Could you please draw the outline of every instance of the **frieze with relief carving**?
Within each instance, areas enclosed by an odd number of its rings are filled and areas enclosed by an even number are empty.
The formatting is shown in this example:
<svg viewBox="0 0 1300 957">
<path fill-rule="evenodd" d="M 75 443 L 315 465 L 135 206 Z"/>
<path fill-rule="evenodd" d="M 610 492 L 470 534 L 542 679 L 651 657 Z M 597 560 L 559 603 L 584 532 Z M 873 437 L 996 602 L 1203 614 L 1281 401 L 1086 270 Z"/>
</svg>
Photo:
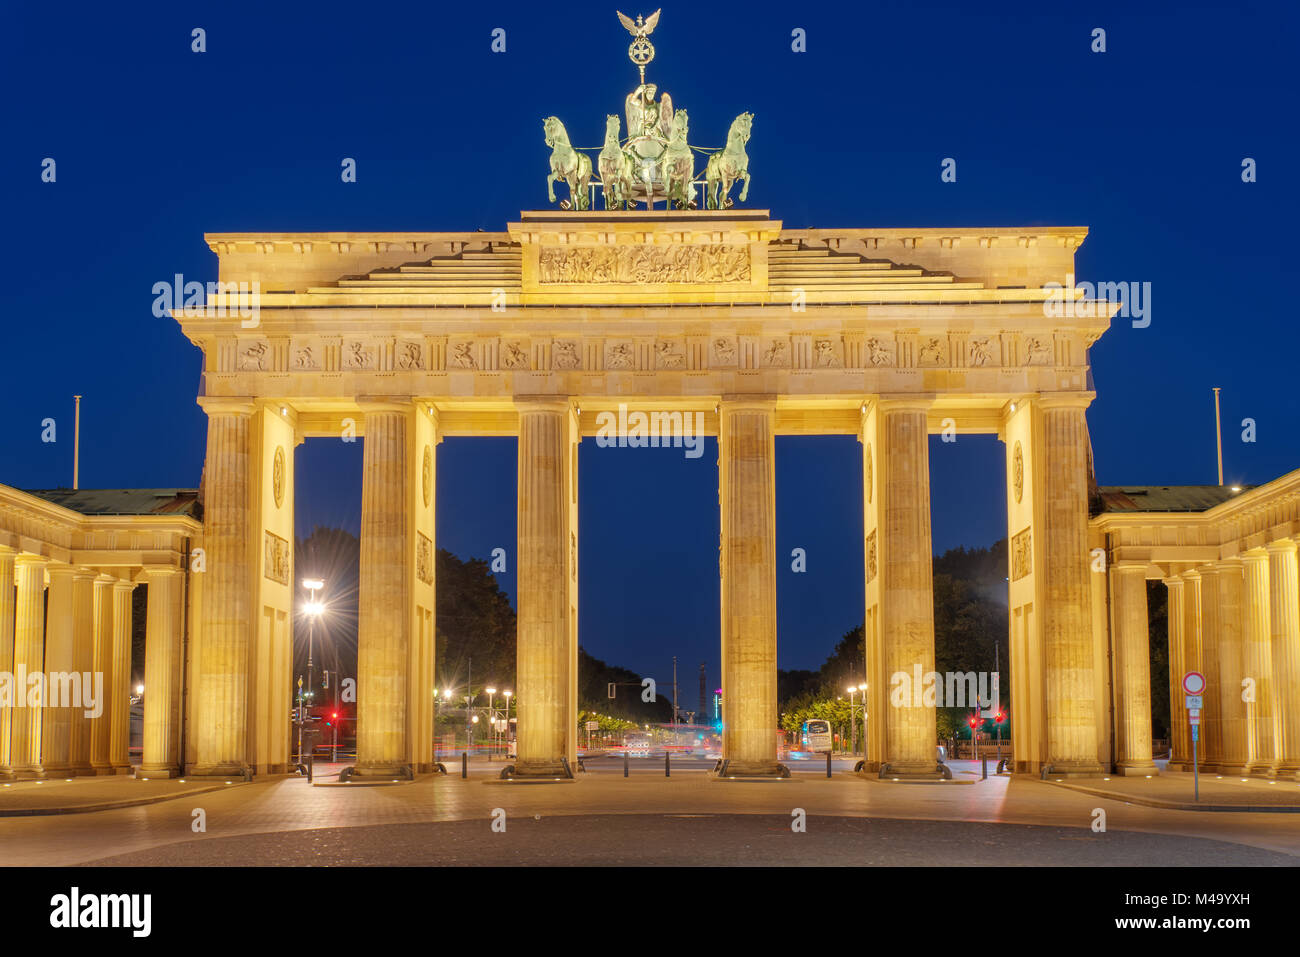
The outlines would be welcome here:
<svg viewBox="0 0 1300 957">
<path fill-rule="evenodd" d="M 1032 546 L 1031 529 L 1027 528 L 1014 536 L 1011 545 L 1011 580 L 1016 581 L 1032 573 Z"/>
<path fill-rule="evenodd" d="M 666 246 L 636 244 L 591 247 L 545 248 L 539 251 L 538 276 L 542 284 L 612 284 L 616 283 L 643 284 L 692 283 L 699 284 L 749 282 L 751 278 L 750 252 L 748 246 L 729 244 L 681 244 Z"/>
<path fill-rule="evenodd" d="M 266 578 L 284 585 L 288 585 L 290 574 L 290 551 L 288 541 L 268 530 L 265 534 L 264 546 L 265 558 L 264 574 Z"/>
</svg>

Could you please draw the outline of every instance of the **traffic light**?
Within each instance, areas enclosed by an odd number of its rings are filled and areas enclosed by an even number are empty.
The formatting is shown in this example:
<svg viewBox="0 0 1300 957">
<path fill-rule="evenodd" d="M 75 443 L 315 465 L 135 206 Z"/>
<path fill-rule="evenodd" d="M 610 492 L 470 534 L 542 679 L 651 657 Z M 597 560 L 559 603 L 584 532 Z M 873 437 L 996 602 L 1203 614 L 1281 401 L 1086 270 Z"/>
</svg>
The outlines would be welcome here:
<svg viewBox="0 0 1300 957">
<path fill-rule="evenodd" d="M 1005 715 L 1003 711 L 999 710 L 995 717 L 995 721 L 1000 724 L 1004 721 Z"/>
</svg>

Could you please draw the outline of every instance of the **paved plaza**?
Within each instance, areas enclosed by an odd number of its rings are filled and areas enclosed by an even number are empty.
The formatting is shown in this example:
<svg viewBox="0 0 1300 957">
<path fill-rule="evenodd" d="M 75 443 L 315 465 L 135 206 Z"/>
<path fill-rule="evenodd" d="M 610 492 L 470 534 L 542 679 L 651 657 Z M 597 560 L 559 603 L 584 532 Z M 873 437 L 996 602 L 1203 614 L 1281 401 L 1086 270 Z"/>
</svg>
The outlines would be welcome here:
<svg viewBox="0 0 1300 957">
<path fill-rule="evenodd" d="M 892 784 L 851 775 L 840 761 L 828 780 L 823 766 L 798 765 L 788 781 L 722 782 L 706 773 L 712 762 L 674 762 L 672 777 L 664 777 L 662 760 L 633 760 L 624 779 L 621 758 L 591 760 L 592 769 L 567 783 L 502 783 L 499 763 L 472 762 L 467 780 L 453 764 L 449 775 L 423 775 L 411 784 L 314 787 L 301 777 L 272 777 L 251 782 L 141 781 L 120 777 L 11 785 L 0 793 L 0 842 L 8 865 L 120 864 L 124 865 L 355 864 L 430 865 L 539 864 L 901 864 L 955 866 L 974 863 L 1070 866 L 1189 865 L 1292 866 L 1300 862 L 1300 814 L 1277 812 L 1287 793 L 1291 810 L 1300 810 L 1300 789 L 1295 782 L 1203 781 L 1202 796 L 1227 805 L 1267 800 L 1274 810 L 1225 813 L 1144 806 L 1127 800 L 1143 788 L 1170 800 L 1191 778 L 1178 773 L 1147 781 L 1091 780 L 1069 786 L 1022 777 L 979 779 L 977 765 L 955 761 L 953 784 Z M 25 807 L 87 806 L 146 799 L 156 803 L 77 813 L 14 816 Z M 806 832 L 792 831 L 796 808 L 806 815 Z M 1076 789 L 1117 787 L 1108 798 Z M 1105 832 L 1093 831 L 1098 809 L 1105 813 Z M 192 830 L 200 808 L 207 830 Z M 316 783 L 330 784 L 326 765 Z"/>
</svg>

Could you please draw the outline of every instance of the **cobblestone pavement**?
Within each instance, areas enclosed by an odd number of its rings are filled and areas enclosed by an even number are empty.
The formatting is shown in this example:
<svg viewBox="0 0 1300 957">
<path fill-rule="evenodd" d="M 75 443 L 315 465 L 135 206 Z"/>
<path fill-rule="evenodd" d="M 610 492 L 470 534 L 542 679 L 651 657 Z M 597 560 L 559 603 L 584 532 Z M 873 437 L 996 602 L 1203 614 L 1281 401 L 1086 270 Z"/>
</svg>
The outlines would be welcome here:
<svg viewBox="0 0 1300 957">
<path fill-rule="evenodd" d="M 492 832 L 489 820 L 331 828 L 191 841 L 104 859 L 97 864 L 120 866 L 226 866 L 247 864 L 252 857 L 266 865 L 508 866 L 513 865 L 624 866 L 862 866 L 885 865 L 934 866 L 1001 865 L 1062 866 L 1193 866 L 1211 860 L 1226 866 L 1294 866 L 1294 856 L 1216 841 L 1121 831 L 1094 834 L 1074 828 L 956 822 L 925 822 L 837 817 L 808 817 L 805 832 L 793 832 L 791 815 L 631 814 L 576 816 L 523 816 L 506 822 L 505 832 Z"/>
<path fill-rule="evenodd" d="M 152 805 L 53 817 L 0 817 L 0 844 L 6 864 L 70 865 L 192 842 L 209 842 L 253 835 L 282 835 L 226 845 L 236 851 L 212 850 L 219 856 L 238 852 L 240 863 L 289 862 L 273 848 L 297 849 L 311 863 L 311 836 L 283 833 L 463 821 L 464 827 L 444 829 L 452 848 L 463 839 L 491 841 L 490 821 L 494 808 L 503 808 L 509 821 L 566 816 L 597 822 L 624 815 L 736 815 L 719 833 L 750 827 L 765 833 L 768 825 L 751 816 L 776 816 L 788 832 L 791 810 L 802 807 L 810 817 L 1026 825 L 1070 829 L 1079 840 L 1054 839 L 1053 847 L 1072 846 L 1080 863 L 1099 846 L 1121 846 L 1115 832 L 1133 832 L 1218 842 L 1201 863 L 1231 863 L 1222 844 L 1274 851 L 1300 864 L 1300 815 L 1269 813 L 1209 813 L 1142 807 L 1030 779 L 995 777 L 966 784 L 928 785 L 891 784 L 843 774 L 830 778 L 802 773 L 787 781 L 755 783 L 720 782 L 703 773 L 677 773 L 669 779 L 652 774 L 585 774 L 569 784 L 495 784 L 500 765 L 473 766 L 470 777 L 430 775 L 410 784 L 346 787 L 313 787 L 300 777 L 272 778 Z M 1105 811 L 1107 834 L 1093 833 L 1094 809 Z M 141 782 L 111 778 L 111 786 L 127 792 Z M 950 842 L 961 840 L 962 828 L 935 830 Z M 206 832 L 194 833 L 195 809 L 204 811 Z M 448 862 L 470 857 L 449 850 Z M 189 855 L 184 863 L 200 863 L 201 855 Z M 814 858 L 816 841 L 809 841 L 807 855 Z"/>
</svg>

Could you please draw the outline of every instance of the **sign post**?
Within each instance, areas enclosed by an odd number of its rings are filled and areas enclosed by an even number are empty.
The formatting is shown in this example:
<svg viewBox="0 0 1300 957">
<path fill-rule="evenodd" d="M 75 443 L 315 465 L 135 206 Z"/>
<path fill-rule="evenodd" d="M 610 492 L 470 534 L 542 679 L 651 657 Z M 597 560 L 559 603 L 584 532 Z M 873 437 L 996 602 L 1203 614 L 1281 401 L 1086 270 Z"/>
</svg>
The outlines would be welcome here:
<svg viewBox="0 0 1300 957">
<path fill-rule="evenodd" d="M 1191 733 L 1194 780 L 1194 800 L 1199 802 L 1199 786 L 1198 745 L 1200 714 L 1203 704 L 1203 694 L 1206 684 L 1204 677 L 1201 673 L 1192 671 L 1185 674 L 1182 683 L 1185 694 L 1185 706 L 1188 712 Z"/>
</svg>

